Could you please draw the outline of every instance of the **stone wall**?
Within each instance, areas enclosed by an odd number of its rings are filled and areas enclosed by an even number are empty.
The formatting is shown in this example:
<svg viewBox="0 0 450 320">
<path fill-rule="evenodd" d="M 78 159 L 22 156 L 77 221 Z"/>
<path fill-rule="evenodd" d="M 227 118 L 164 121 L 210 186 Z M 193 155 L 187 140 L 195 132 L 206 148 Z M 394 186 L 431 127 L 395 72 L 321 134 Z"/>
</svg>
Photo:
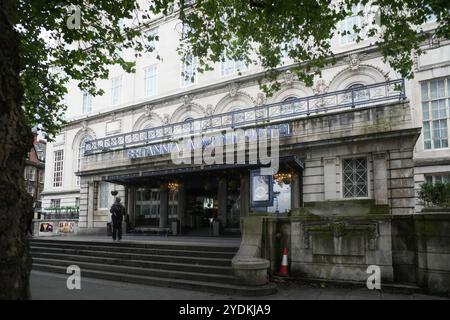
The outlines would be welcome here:
<svg viewBox="0 0 450 320">
<path fill-rule="evenodd" d="M 288 217 L 263 216 L 263 234 L 261 256 L 270 261 L 270 271 L 273 275 L 278 272 L 284 247 L 288 248 L 289 256 L 290 275 L 297 278 L 348 281 L 356 281 L 364 284 L 369 276 L 366 272 L 369 265 L 378 265 L 381 270 L 381 283 L 413 284 L 425 289 L 431 294 L 450 295 L 450 212 L 411 214 L 413 215 L 400 215 L 382 214 L 386 206 L 374 206 L 365 215 L 313 215 L 307 207 Z M 325 209 L 332 201 L 323 201 L 329 204 L 317 207 Z M 340 207 L 338 202 L 334 207 Z"/>
<path fill-rule="evenodd" d="M 450 294 L 450 211 L 438 213 L 427 213 L 414 215 L 415 234 L 417 238 L 417 279 L 420 286 L 427 288 L 431 292 L 435 292 L 445 294 Z"/>
</svg>

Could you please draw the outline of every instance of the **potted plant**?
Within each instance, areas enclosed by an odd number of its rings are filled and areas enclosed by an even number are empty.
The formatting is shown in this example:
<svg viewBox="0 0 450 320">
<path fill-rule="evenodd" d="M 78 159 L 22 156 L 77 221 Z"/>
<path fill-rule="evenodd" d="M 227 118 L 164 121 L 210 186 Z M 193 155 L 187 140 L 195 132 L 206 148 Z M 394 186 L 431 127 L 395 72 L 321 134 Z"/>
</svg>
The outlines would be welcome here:
<svg viewBox="0 0 450 320">
<path fill-rule="evenodd" d="M 450 183 L 427 183 L 422 184 L 419 192 L 418 193 L 418 198 L 423 201 L 425 207 L 424 211 L 439 211 L 443 210 L 446 211 L 450 210 Z"/>
</svg>

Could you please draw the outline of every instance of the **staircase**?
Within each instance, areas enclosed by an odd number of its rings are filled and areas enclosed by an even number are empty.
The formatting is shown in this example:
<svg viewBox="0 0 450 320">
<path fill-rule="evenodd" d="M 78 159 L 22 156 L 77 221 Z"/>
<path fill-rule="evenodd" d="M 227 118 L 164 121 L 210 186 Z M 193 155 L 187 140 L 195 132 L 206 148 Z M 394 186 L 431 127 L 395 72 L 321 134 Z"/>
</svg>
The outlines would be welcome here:
<svg viewBox="0 0 450 320">
<path fill-rule="evenodd" d="M 30 239 L 30 246 L 34 270 L 66 274 L 68 265 L 78 265 L 81 270 L 81 276 L 85 277 L 142 284 L 204 291 L 214 293 L 247 296 L 269 295 L 276 292 L 276 286 L 270 283 L 263 286 L 241 286 L 233 275 L 231 260 L 239 248 L 232 246 L 217 246 L 192 243 L 181 244 L 161 241 L 157 243 L 117 242 L 65 240 L 39 239 Z"/>
</svg>

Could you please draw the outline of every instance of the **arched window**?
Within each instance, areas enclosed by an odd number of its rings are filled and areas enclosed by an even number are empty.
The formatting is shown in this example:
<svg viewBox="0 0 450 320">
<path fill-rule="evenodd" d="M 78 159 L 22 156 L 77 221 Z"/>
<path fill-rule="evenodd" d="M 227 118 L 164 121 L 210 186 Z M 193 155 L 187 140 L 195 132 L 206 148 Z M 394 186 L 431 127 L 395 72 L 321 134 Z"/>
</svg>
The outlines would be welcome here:
<svg viewBox="0 0 450 320">
<path fill-rule="evenodd" d="M 355 84 L 351 84 L 347 89 L 353 91 L 354 99 L 356 102 L 367 100 L 369 99 L 369 93 L 368 89 L 364 89 L 364 84 L 358 83 L 353 83 Z"/>
<path fill-rule="evenodd" d="M 292 101 L 298 99 L 298 98 L 294 96 L 291 96 L 286 98 L 282 101 L 285 102 L 287 102 Z"/>
<path fill-rule="evenodd" d="M 85 135 L 87 136 L 84 136 L 79 145 L 77 160 L 77 171 L 80 171 L 81 167 L 81 162 L 84 155 L 85 149 L 85 142 L 86 142 L 93 139 L 92 138 L 90 135 Z M 79 186 L 80 184 L 80 177 L 78 176 L 76 176 L 76 185 Z"/>
<path fill-rule="evenodd" d="M 189 133 L 193 132 L 194 128 L 194 118 L 190 117 L 186 117 L 182 122 L 183 122 L 182 128 L 183 126 L 183 132 L 185 133 Z"/>
<path fill-rule="evenodd" d="M 150 128 L 156 127 L 151 123 L 146 123 L 142 128 L 143 130 L 148 129 L 152 129 Z"/>
</svg>

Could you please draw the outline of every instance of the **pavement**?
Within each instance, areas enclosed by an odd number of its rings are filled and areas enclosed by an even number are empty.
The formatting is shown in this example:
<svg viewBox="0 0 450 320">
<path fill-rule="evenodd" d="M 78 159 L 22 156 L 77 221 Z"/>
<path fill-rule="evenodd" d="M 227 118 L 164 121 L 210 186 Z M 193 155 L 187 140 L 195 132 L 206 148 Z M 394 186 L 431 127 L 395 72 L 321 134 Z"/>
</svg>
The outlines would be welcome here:
<svg viewBox="0 0 450 320">
<path fill-rule="evenodd" d="M 66 282 L 69 275 L 55 274 L 32 270 L 30 280 L 32 300 L 244 300 L 248 299 L 269 300 L 447 300 L 446 298 L 416 293 L 410 294 L 393 293 L 362 288 L 326 287 L 319 285 L 292 283 L 280 283 L 278 293 L 270 296 L 256 297 L 245 297 L 215 294 L 197 291 L 143 285 L 87 278 L 81 278 L 81 289 L 67 290 Z"/>
</svg>

